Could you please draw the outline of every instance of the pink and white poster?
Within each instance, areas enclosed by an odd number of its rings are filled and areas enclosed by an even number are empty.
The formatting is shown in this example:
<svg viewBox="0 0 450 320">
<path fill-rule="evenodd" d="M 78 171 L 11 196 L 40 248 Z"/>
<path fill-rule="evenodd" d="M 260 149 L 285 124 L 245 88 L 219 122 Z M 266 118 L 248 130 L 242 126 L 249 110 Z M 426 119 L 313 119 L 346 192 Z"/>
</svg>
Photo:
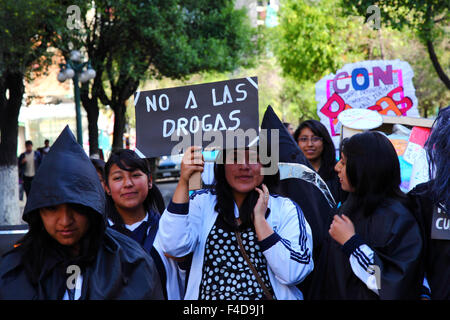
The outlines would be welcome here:
<svg viewBox="0 0 450 320">
<path fill-rule="evenodd" d="M 374 110 L 383 115 L 419 117 L 418 102 L 412 80 L 414 75 L 412 68 L 407 62 L 398 60 L 373 60 L 359 62 L 345 65 L 334 74 L 327 75 L 316 83 L 315 87 L 316 91 L 317 113 L 322 123 L 327 127 L 336 147 L 338 147 L 340 139 L 341 124 L 337 117 L 343 111 L 352 108 L 361 108 Z"/>
</svg>

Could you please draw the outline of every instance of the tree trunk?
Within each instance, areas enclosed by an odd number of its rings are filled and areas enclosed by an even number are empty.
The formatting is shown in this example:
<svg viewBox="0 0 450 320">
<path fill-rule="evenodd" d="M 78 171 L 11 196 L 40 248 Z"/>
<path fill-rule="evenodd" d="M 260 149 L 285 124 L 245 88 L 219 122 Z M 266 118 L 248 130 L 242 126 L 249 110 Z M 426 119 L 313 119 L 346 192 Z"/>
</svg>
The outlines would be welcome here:
<svg viewBox="0 0 450 320">
<path fill-rule="evenodd" d="M 19 73 L 11 74 L 6 73 L 4 77 L 0 78 L 0 150 L 0 224 L 19 224 L 21 220 L 21 214 L 19 206 L 18 187 L 17 150 L 18 124 L 18 117 L 24 92 L 23 75 Z M 9 97 L 6 99 L 6 91 L 9 90 Z"/>
<path fill-rule="evenodd" d="M 18 174 L 18 169 L 17 165 L 0 165 L 0 225 L 15 225 L 23 223 L 21 218 L 22 212 L 19 203 Z"/>
<path fill-rule="evenodd" d="M 90 156 L 99 155 L 98 134 L 98 128 L 97 121 L 98 123 L 99 113 L 98 100 L 95 96 L 90 99 L 89 96 L 89 84 L 84 84 L 81 89 L 81 98 L 82 104 L 87 113 L 88 124 L 89 140 L 89 152 Z"/>
<path fill-rule="evenodd" d="M 123 137 L 125 129 L 126 117 L 125 119 L 126 109 L 126 102 L 129 98 L 138 88 L 139 82 L 130 78 L 124 77 L 120 77 L 116 86 L 116 88 L 112 93 L 112 101 L 111 107 L 114 111 L 115 118 L 114 119 L 114 127 L 113 140 L 112 151 L 123 148 Z"/>
<path fill-rule="evenodd" d="M 115 151 L 123 148 L 123 137 L 125 129 L 125 125 L 126 119 L 125 120 L 126 105 L 126 101 L 122 101 L 113 106 L 111 106 L 114 111 L 114 127 L 113 138 L 112 151 Z"/>
<path fill-rule="evenodd" d="M 426 43 L 429 55 L 429 56 L 436 71 L 438 75 L 441 80 L 446 86 L 449 90 L 450 88 L 450 80 L 448 76 L 446 75 L 439 62 L 436 54 L 434 48 L 433 44 L 431 40 L 427 40 Z"/>
</svg>

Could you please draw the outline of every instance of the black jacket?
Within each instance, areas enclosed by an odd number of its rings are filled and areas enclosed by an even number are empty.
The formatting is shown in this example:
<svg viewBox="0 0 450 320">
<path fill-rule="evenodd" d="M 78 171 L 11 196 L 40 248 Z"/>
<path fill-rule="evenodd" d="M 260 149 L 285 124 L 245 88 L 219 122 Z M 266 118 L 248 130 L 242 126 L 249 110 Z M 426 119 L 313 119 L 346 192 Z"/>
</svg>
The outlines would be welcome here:
<svg viewBox="0 0 450 320">
<path fill-rule="evenodd" d="M 20 241 L 21 245 L 4 255 L 0 263 L 0 299 L 61 299 L 68 288 L 68 266 L 82 260 L 65 255 L 65 248 L 47 234 L 44 228 L 36 230 L 36 234 L 31 232 L 38 214 L 40 208 L 65 204 L 73 204 L 85 207 L 84 214 L 89 215 L 90 228 L 80 242 L 85 243 L 96 243 L 96 247 L 87 245 L 81 249 L 81 256 L 85 247 L 94 248 L 92 257 L 83 261 L 81 269 L 83 280 L 80 299 L 163 299 L 160 280 L 153 260 L 135 241 L 111 229 L 106 229 L 103 213 L 105 201 L 104 192 L 95 169 L 91 162 L 67 126 L 53 145 L 32 182 L 30 194 L 22 218 L 30 224 L 30 232 Z M 25 267 L 25 263 L 31 255 L 24 256 L 30 247 L 34 249 L 30 252 L 40 251 L 37 257 L 45 257 L 36 270 L 37 276 L 32 277 Z M 45 239 L 46 247 L 32 247 L 36 239 Z M 89 230 L 99 230 L 95 235 L 96 242 L 90 240 L 95 238 Z"/>
<path fill-rule="evenodd" d="M 328 235 L 324 241 L 319 259 L 315 263 L 316 272 L 315 272 L 308 298 L 313 299 L 347 299 L 351 300 L 384 299 L 390 300 L 419 299 L 422 277 L 420 262 L 422 255 L 422 240 L 418 223 L 410 211 L 401 203 L 397 200 L 391 199 L 386 199 L 385 203 L 377 208 L 368 218 L 359 212 L 347 212 L 345 203 L 341 211 L 351 219 L 354 225 L 356 234 L 374 251 L 374 263 L 379 269 L 381 274 L 379 296 L 370 290 L 363 281 L 354 274 L 348 257 L 344 252 L 342 246 Z M 347 201 L 353 201 L 350 194 Z"/>
<path fill-rule="evenodd" d="M 420 224 L 424 242 L 425 255 L 422 261 L 427 280 L 431 290 L 431 298 L 438 300 L 450 300 L 450 240 L 432 239 L 431 234 L 433 209 L 437 208 L 430 193 L 430 188 L 432 181 L 420 184 L 408 193 L 408 197 L 410 201 L 411 208 Z M 450 213 L 447 211 L 448 220 L 450 220 Z"/>
<path fill-rule="evenodd" d="M 163 299 L 162 289 L 157 271 L 150 256 L 143 251 L 135 241 L 109 228 L 105 232 L 103 243 L 99 250 L 94 263 L 87 267 L 83 274 L 83 282 L 80 300 L 127 299 Z M 56 259 L 47 262 L 43 268 L 41 278 L 37 286 L 32 284 L 27 275 L 21 262 L 22 252 L 19 247 L 9 252 L 3 256 L 0 267 L 0 300 L 10 299 L 19 300 L 61 300 L 66 290 L 63 274 L 67 272 L 68 264 Z"/>
<path fill-rule="evenodd" d="M 311 228 L 313 237 L 313 258 L 315 263 L 319 256 L 323 242 L 328 233 L 329 228 L 336 208 L 329 205 L 325 197 L 317 186 L 307 181 L 295 178 L 281 180 L 274 192 L 289 198 L 300 206 Z M 279 140 L 272 143 L 277 143 L 279 147 L 279 162 L 303 164 L 314 170 L 297 144 L 276 115 L 270 105 L 265 112 L 261 127 L 268 130 L 268 146 L 272 145 L 270 129 L 279 129 Z M 302 292 L 306 298 L 310 289 L 312 277 L 316 271 L 316 267 L 298 287 Z M 329 191 L 333 192 L 331 187 Z"/>
</svg>

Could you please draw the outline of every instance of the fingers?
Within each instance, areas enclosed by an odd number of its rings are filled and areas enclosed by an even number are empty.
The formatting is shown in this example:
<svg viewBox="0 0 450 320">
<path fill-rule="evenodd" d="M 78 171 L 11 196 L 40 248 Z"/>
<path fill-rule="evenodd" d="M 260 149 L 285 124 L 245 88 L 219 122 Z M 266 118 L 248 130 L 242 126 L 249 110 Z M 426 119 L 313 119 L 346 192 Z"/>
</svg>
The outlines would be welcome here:
<svg viewBox="0 0 450 320">
<path fill-rule="evenodd" d="M 203 156 L 201 152 L 202 148 L 198 146 L 190 146 L 186 151 L 182 161 L 186 164 L 203 165 L 204 161 L 204 160 Z"/>
<path fill-rule="evenodd" d="M 265 204 L 267 204 L 269 199 L 269 191 L 266 185 L 264 184 L 262 184 L 262 191 L 260 188 L 256 187 L 255 186 L 255 190 L 259 193 L 259 199 L 261 199 L 263 200 Z"/>
<path fill-rule="evenodd" d="M 203 172 L 204 160 L 203 156 L 201 152 L 202 148 L 198 146 L 190 146 L 185 152 L 182 161 L 181 166 L 180 179 L 184 184 L 188 182 L 193 173 L 198 172 Z"/>
<path fill-rule="evenodd" d="M 266 185 L 264 184 L 262 184 L 262 188 L 264 192 L 264 194 L 268 196 L 269 195 L 269 191 Z"/>
<path fill-rule="evenodd" d="M 334 215 L 333 222 L 334 224 L 334 222 L 339 223 L 343 221 L 342 217 L 338 215 Z"/>
<path fill-rule="evenodd" d="M 342 214 L 342 219 L 346 222 L 351 223 L 352 221 L 351 222 L 350 217 L 349 219 L 346 215 Z"/>
</svg>

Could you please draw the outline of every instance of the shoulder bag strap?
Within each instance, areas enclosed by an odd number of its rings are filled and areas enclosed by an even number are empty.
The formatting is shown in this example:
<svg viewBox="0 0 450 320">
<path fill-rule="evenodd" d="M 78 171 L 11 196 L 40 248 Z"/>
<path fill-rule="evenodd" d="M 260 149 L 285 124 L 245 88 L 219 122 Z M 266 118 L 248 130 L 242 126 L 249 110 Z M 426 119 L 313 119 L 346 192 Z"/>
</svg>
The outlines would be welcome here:
<svg viewBox="0 0 450 320">
<path fill-rule="evenodd" d="M 243 256 L 251 270 L 255 277 L 261 287 L 262 288 L 267 300 L 274 300 L 274 298 L 267 287 L 264 283 L 255 267 L 254 266 L 251 262 L 244 248 L 241 237 L 240 232 L 236 231 L 235 232 L 235 233 L 239 247 L 240 250 Z"/>
</svg>

